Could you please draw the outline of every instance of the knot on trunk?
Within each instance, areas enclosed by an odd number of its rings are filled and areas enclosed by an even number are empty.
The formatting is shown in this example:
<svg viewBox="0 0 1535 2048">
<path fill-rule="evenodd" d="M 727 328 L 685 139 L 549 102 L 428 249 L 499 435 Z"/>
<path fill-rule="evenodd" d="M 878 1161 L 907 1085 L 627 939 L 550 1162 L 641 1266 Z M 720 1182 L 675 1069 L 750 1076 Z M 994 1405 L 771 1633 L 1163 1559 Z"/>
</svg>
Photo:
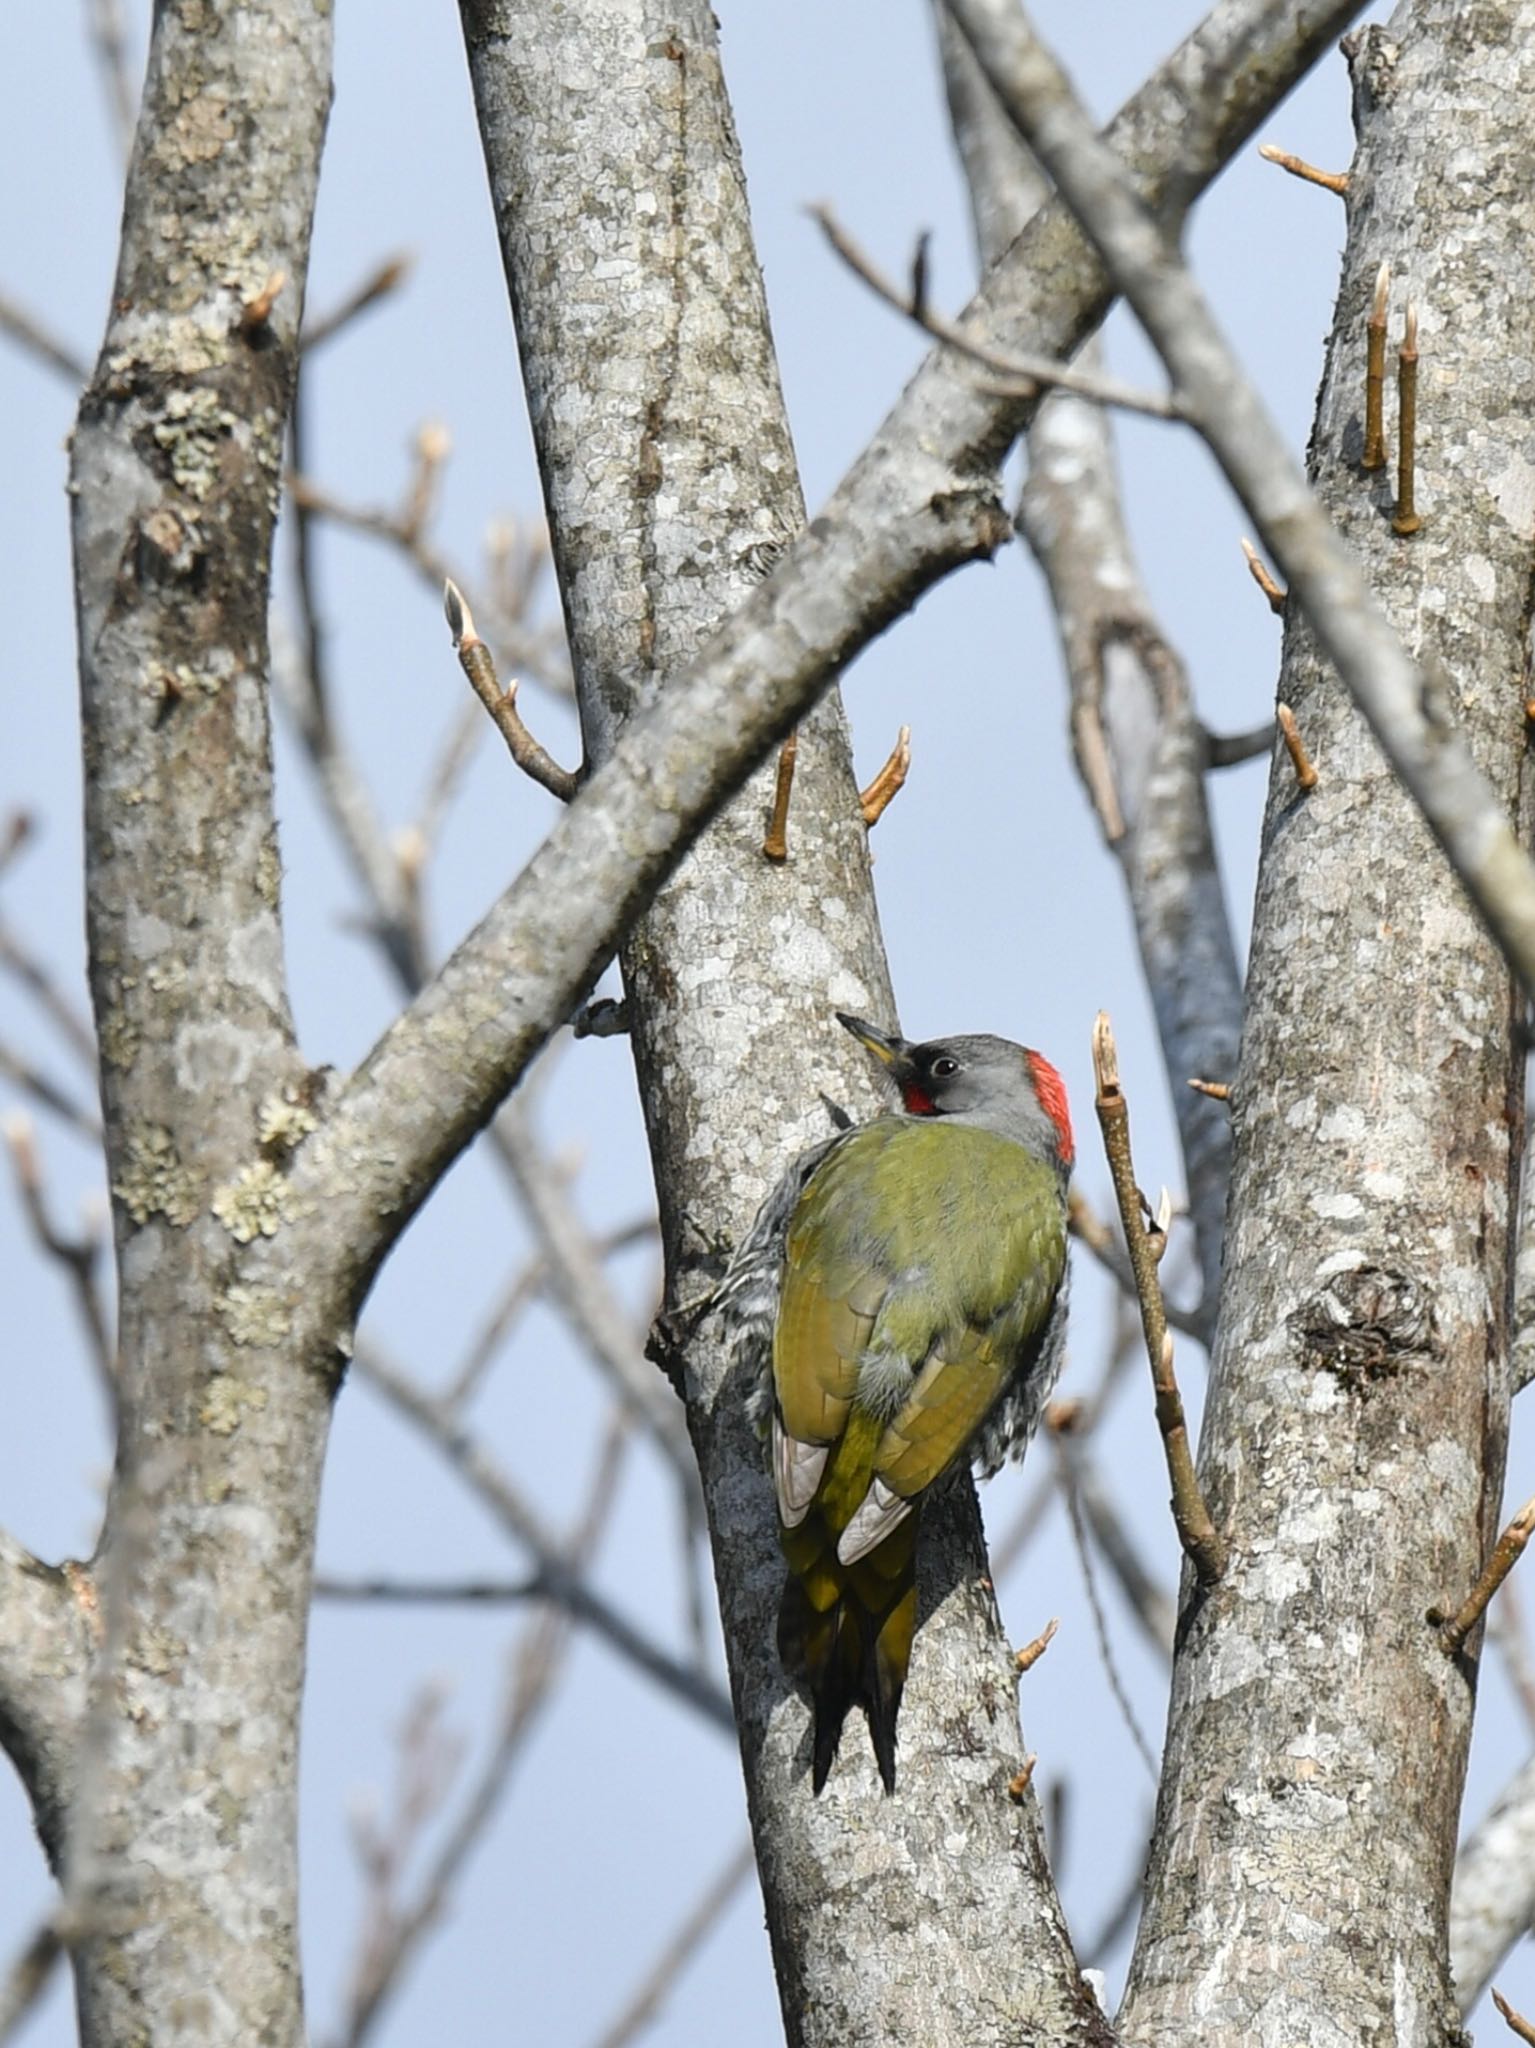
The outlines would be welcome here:
<svg viewBox="0 0 1535 2048">
<path fill-rule="evenodd" d="M 1330 1276 L 1325 1285 L 1288 1318 L 1305 1367 L 1333 1373 L 1342 1383 L 1363 1392 L 1373 1383 L 1393 1377 L 1412 1359 L 1433 1351 L 1436 1339 L 1431 1301 L 1426 1290 L 1408 1275 L 1369 1264 Z"/>
</svg>

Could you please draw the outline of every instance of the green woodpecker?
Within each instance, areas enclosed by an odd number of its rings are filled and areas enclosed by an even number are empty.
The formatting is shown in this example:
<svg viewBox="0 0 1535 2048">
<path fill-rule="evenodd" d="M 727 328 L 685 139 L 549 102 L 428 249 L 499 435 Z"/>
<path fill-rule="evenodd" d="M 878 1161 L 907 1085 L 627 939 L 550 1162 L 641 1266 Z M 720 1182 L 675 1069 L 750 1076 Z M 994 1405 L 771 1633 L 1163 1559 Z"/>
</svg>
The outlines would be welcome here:
<svg viewBox="0 0 1535 2048">
<path fill-rule="evenodd" d="M 1067 1296 L 1066 1190 L 1074 1149 L 1063 1081 L 1042 1055 L 995 1036 L 972 1035 L 914 1045 L 840 1012 L 838 1021 L 872 1054 L 901 1107 L 867 1124 L 843 1130 L 801 1155 L 759 1213 L 719 1292 L 734 1351 L 752 1377 L 752 1415 L 768 1440 L 783 1551 L 789 1567 L 777 1633 L 784 1668 L 808 1687 L 814 1710 L 812 1786 L 822 1790 L 850 1707 L 863 1705 L 885 1789 L 894 1791 L 896 1721 L 916 1623 L 915 1547 L 923 1499 L 971 1459 L 985 1477 L 1024 1452 L 1061 1365 Z"/>
</svg>

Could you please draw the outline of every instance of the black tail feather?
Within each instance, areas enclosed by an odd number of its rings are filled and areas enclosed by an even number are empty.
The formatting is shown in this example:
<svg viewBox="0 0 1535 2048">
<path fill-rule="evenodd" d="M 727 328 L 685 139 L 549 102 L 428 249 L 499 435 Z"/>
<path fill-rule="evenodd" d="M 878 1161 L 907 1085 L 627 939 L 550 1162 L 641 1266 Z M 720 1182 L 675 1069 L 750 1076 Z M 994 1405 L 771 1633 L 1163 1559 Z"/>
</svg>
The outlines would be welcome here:
<svg viewBox="0 0 1535 2048">
<path fill-rule="evenodd" d="M 896 1787 L 896 1726 L 904 1678 L 881 1648 L 881 1617 L 874 1616 L 854 1597 L 842 1597 L 825 1613 L 817 1611 L 793 1575 L 786 1583 L 779 1618 L 779 1649 L 785 1668 L 809 1688 L 813 1707 L 812 1788 L 821 1793 L 837 1754 L 846 1717 L 856 1705 L 864 1709 L 880 1774 L 887 1794 Z"/>
</svg>

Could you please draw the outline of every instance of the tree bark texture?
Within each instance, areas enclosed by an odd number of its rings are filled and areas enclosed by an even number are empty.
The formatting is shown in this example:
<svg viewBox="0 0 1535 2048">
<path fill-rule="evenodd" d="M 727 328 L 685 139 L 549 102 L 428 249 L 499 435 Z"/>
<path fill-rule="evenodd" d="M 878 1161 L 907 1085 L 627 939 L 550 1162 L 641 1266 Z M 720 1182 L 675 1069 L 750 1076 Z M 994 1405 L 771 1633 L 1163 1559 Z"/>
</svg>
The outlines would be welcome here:
<svg viewBox="0 0 1535 2048">
<path fill-rule="evenodd" d="M 698 831 L 844 664 L 934 581 L 1006 538 L 997 464 L 1034 410 L 1034 401 L 986 388 L 947 349 L 935 349 L 820 516 L 788 543 L 776 566 L 660 691 L 649 691 L 527 867 L 351 1077 L 323 1126 L 293 1163 L 293 1197 L 317 1208 L 312 1230 L 361 1287 L 402 1225 L 577 1002 Z M 1357 0 L 1223 0 L 1128 104 L 1109 130 L 1152 201 L 1175 219 L 1361 4 Z M 1072 349 L 1108 304 L 1102 267 L 1057 203 L 1033 220 L 969 309 L 978 331 L 1056 355 Z M 737 566 L 751 574 L 772 556 L 772 542 Z M 496 10 L 471 11 L 490 34 L 502 17 Z M 568 282 L 544 272 L 550 290 Z"/>
<path fill-rule="evenodd" d="M 1028 435 L 1029 470 L 1016 521 L 1048 580 L 1062 639 L 1078 771 L 1122 872 L 1159 1033 L 1183 1155 L 1201 1279 L 1200 1326 L 1207 1343 L 1218 1303 L 1231 1146 L 1229 1117 L 1223 1105 L 1188 1088 L 1191 1074 L 1221 1081 L 1234 1072 L 1242 1005 L 1241 984 L 1215 856 L 1205 784 L 1207 745 L 1182 661 L 1162 630 L 1132 550 L 1120 503 L 1111 422 L 1104 407 L 1058 392 L 1041 403 Z M 985 266 L 1002 256 L 1040 206 L 1046 187 L 1037 166 L 1000 106 L 943 0 L 935 0 L 939 46 L 953 130 L 966 175 L 978 248 Z M 1101 363 L 1095 339 L 1076 358 L 1080 368 Z"/>
<path fill-rule="evenodd" d="M 1134 2042 L 1447 2043 L 1461 2038 L 1447 1971 L 1446 1908 L 1476 1677 L 1476 1652 L 1447 1659 L 1426 1612 L 1472 1583 L 1498 1524 L 1508 1409 L 1507 1316 L 1514 1201 L 1524 1116 L 1510 974 L 1291 602 L 1281 682 L 1320 775 L 1305 795 L 1281 751 L 1268 795 L 1235 1114 L 1226 1280 L 1201 1451 L 1206 1494 L 1233 1551 L 1228 1576 L 1202 1597 L 1186 1584 L 1157 1832 L 1122 2028 Z M 1453 716 L 1513 820 L 1525 821 L 1523 708 L 1535 514 L 1534 373 L 1527 346 L 1535 11 L 1525 0 L 1423 0 L 1351 41 L 1359 150 L 1350 179 L 1343 279 L 1311 447 L 1313 481 L 1410 646 L 1448 674 Z M 1421 309 L 1420 533 L 1394 534 L 1390 471 L 1360 472 L 1365 316 L 1381 260 L 1393 263 L 1393 332 L 1409 294 Z"/>
<path fill-rule="evenodd" d="M 590 754 L 602 761 L 629 714 L 690 658 L 804 522 L 712 21 L 705 6 L 630 1 L 587 9 L 556 35 L 536 5 L 465 5 L 466 30 Z M 791 2041 L 1007 2040 L 1034 2026 L 1055 2040 L 1092 2040 L 1103 2023 L 1077 1977 L 1046 1870 L 1037 1809 L 1006 1794 L 1022 1759 L 1013 1688 L 968 1488 L 931 1522 L 924 1625 L 902 1720 L 901 1793 L 884 1800 L 860 1724 L 849 1726 L 833 1783 L 818 1802 L 808 1790 L 808 1712 L 778 1667 L 773 1624 L 783 1573 L 763 1458 L 713 1329 L 687 1348 L 684 1391 L 704 1482 L 757 1850 Z M 623 965 L 674 1290 L 698 1292 L 709 1239 L 738 1237 L 793 1154 L 829 1129 L 817 1090 L 868 1114 L 871 1084 L 833 1021 L 837 1008 L 893 1013 L 839 698 L 829 690 L 801 727 L 785 865 L 762 857 L 772 771 L 761 772 L 696 845 L 625 946 Z"/>
<path fill-rule="evenodd" d="M 92 1696 L 70 1759 L 62 1880 L 85 1935 L 75 1951 L 82 2036 L 88 2044 L 299 2042 L 303 2036 L 296 1911 L 297 1742 L 313 1531 L 332 1382 L 295 1296 L 246 1282 L 247 1252 L 288 1227 L 286 1155 L 306 1130 L 305 1076 L 292 1041 L 281 953 L 268 720 L 266 614 L 270 552 L 330 77 L 331 8 L 322 0 L 167 0 L 157 13 L 108 331 L 74 434 L 72 482 L 85 757 L 88 929 L 118 1261 L 120 1430 L 111 1501 L 98 1559 L 76 1577 L 100 1641 Z M 264 318 L 246 313 L 278 276 L 282 285 Z"/>
</svg>

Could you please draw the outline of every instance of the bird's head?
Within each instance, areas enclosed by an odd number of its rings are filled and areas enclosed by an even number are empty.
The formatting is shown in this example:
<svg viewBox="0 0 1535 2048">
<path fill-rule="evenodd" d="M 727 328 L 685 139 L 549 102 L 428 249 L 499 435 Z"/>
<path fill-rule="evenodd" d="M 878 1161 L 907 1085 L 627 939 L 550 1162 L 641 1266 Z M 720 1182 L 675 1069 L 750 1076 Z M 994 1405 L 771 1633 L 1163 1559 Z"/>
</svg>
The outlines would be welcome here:
<svg viewBox="0 0 1535 2048">
<path fill-rule="evenodd" d="M 869 1052 L 908 1115 L 948 1118 L 994 1130 L 1054 1159 L 1066 1170 L 1074 1159 L 1074 1144 L 1065 1088 L 1058 1071 L 1039 1053 L 991 1034 L 972 1034 L 915 1043 L 879 1029 L 861 1018 L 838 1012 L 838 1021 Z"/>
</svg>

